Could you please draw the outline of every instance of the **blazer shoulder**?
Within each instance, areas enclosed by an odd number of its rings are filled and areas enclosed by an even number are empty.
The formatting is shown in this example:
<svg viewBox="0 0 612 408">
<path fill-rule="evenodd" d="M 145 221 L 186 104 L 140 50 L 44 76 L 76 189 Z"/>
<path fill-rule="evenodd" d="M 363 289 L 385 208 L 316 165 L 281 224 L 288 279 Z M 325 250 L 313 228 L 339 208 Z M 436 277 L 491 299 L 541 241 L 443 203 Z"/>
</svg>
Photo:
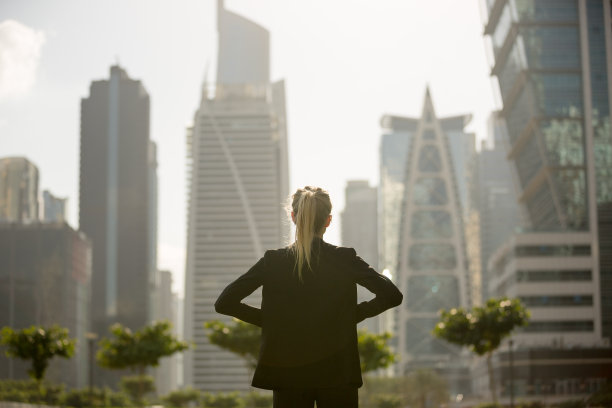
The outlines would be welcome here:
<svg viewBox="0 0 612 408">
<path fill-rule="evenodd" d="M 291 252 L 289 247 L 284 247 L 282 248 L 266 250 L 263 257 L 266 262 L 271 261 L 277 260 L 286 259 L 290 256 L 290 252 Z"/>
<path fill-rule="evenodd" d="M 354 248 L 348 247 L 336 246 L 332 244 L 326 243 L 325 244 L 328 248 L 329 251 L 333 253 L 333 254 L 342 258 L 345 259 L 349 260 L 356 257 L 356 251 Z"/>
</svg>

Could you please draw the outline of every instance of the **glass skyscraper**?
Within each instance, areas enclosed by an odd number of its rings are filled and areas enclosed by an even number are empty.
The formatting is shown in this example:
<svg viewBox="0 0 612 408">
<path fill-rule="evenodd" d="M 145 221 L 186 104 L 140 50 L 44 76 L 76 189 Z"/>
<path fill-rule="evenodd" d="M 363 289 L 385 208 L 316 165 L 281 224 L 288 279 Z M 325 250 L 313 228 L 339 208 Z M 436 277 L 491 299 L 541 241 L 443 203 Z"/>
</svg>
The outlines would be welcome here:
<svg viewBox="0 0 612 408">
<path fill-rule="evenodd" d="M 605 251 L 609 246 L 609 210 L 612 199 L 612 138 L 610 126 L 610 98 L 612 87 L 612 17 L 610 0 L 485 0 L 486 18 L 485 34 L 492 51 L 492 74 L 497 78 L 503 106 L 499 118 L 505 122 L 509 157 L 516 182 L 518 201 L 522 211 L 522 232 L 506 242 L 490 258 L 490 290 L 495 294 L 521 298 L 531 311 L 530 325 L 513 335 L 514 347 L 521 351 L 558 349 L 556 360 L 565 362 L 552 364 L 549 356 L 532 356 L 519 363 L 529 369 L 516 391 L 525 395 L 542 394 L 578 394 L 589 388 L 588 384 L 606 382 L 602 373 L 585 364 L 578 382 L 572 360 L 580 360 L 583 348 L 602 361 L 609 355 L 609 343 L 612 336 L 612 316 L 608 311 L 612 302 L 612 266 Z M 510 375 L 502 369 L 501 382 L 507 382 Z"/>
<path fill-rule="evenodd" d="M 469 386 L 466 368 L 457 348 L 433 337 L 431 332 L 438 318 L 439 308 L 467 307 L 472 303 L 464 227 L 465 208 L 469 205 L 468 179 L 459 183 L 458 178 L 466 178 L 474 149 L 474 135 L 464 132 L 464 126 L 471 120 L 469 115 L 438 119 L 428 90 L 424 102 L 422 117 L 418 120 L 393 117 L 383 118 L 383 123 L 404 129 L 400 134 L 392 128 L 390 134 L 395 134 L 395 145 L 404 148 L 393 155 L 389 154 L 391 136 L 384 136 L 382 148 L 383 158 L 381 180 L 384 214 L 397 220 L 398 226 L 393 230 L 388 229 L 389 223 L 383 218 L 383 228 L 388 227 L 384 239 L 396 243 L 395 260 L 387 260 L 394 266 L 394 277 L 407 299 L 396 313 L 397 349 L 400 359 L 397 370 L 399 374 L 406 374 L 416 369 L 426 367 L 436 369 L 448 379 L 451 390 L 455 393 L 467 393 Z M 383 260 L 389 259 L 385 253 Z"/>
</svg>

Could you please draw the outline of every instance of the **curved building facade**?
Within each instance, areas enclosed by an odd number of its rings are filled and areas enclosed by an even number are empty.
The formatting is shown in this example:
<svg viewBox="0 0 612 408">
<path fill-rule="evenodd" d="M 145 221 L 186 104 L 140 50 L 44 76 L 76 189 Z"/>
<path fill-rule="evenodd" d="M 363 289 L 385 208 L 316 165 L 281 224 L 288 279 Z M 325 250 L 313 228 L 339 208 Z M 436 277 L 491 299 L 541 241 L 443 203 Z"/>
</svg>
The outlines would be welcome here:
<svg viewBox="0 0 612 408">
<path fill-rule="evenodd" d="M 187 132 L 189 192 L 185 292 L 185 339 L 195 342 L 195 348 L 186 353 L 184 361 L 185 371 L 185 383 L 204 391 L 226 391 L 249 390 L 250 376 L 245 360 L 209 343 L 204 325 L 208 321 L 220 319 L 231 323 L 230 319 L 215 312 L 214 303 L 225 286 L 245 272 L 263 255 L 264 251 L 286 245 L 289 233 L 289 223 L 283 204 L 288 195 L 288 169 L 284 82 L 269 83 L 266 64 L 251 63 L 264 55 L 252 54 L 251 50 L 241 53 L 241 47 L 249 48 L 249 42 L 241 43 L 250 32 L 258 34 L 250 39 L 267 50 L 267 31 L 264 36 L 256 25 L 220 8 L 220 43 L 218 80 L 212 97 L 204 86 L 201 103 L 195 114 L 193 127 Z M 261 302 L 260 289 L 244 301 L 258 307 Z M 265 38 L 266 44 L 259 43 Z"/>
</svg>

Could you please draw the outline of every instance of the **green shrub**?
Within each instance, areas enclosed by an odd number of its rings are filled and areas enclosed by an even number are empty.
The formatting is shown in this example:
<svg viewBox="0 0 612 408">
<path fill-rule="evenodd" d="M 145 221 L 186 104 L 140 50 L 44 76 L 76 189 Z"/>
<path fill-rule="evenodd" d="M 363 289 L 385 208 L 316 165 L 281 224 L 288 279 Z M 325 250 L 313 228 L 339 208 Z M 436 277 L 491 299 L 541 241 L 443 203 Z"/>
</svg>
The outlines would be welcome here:
<svg viewBox="0 0 612 408">
<path fill-rule="evenodd" d="M 236 393 L 232 393 L 222 394 L 223 393 L 215 394 L 205 393 L 202 399 L 203 405 L 204 408 L 244 408 L 245 404 L 243 399 L 241 398 L 239 394 L 235 392 Z"/>
<path fill-rule="evenodd" d="M 567 400 L 569 401 L 564 401 L 553 405 L 554 408 L 584 408 L 587 406 L 585 401 L 583 400 Z"/>
<path fill-rule="evenodd" d="M 196 403 L 200 400 L 201 394 L 199 390 L 188 387 L 183 389 L 170 392 L 170 393 L 162 397 L 162 399 L 167 407 L 178 408 L 182 408 L 188 406 L 192 402 Z"/>
<path fill-rule="evenodd" d="M 7 401 L 47 405 L 59 405 L 63 397 L 64 389 L 64 385 L 55 385 L 43 381 L 40 384 L 34 380 L 0 380 L 0 400 Z"/>
<path fill-rule="evenodd" d="M 270 394 L 264 394 L 256 392 L 250 392 L 247 397 L 247 404 L 248 408 L 272 408 L 273 404 L 273 396 Z"/>
<path fill-rule="evenodd" d="M 382 395 L 377 395 L 373 398 L 374 400 L 374 408 L 398 408 L 402 407 L 402 399 L 399 395 L 389 394 L 380 394 Z"/>
<path fill-rule="evenodd" d="M 533 401 L 529 402 L 520 402 L 517 406 L 517 408 L 546 408 L 546 406 L 543 402 L 539 401 Z"/>
<path fill-rule="evenodd" d="M 502 406 L 498 404 L 490 402 L 486 402 L 488 403 L 484 403 L 477 406 L 477 408 L 502 408 Z"/>
</svg>

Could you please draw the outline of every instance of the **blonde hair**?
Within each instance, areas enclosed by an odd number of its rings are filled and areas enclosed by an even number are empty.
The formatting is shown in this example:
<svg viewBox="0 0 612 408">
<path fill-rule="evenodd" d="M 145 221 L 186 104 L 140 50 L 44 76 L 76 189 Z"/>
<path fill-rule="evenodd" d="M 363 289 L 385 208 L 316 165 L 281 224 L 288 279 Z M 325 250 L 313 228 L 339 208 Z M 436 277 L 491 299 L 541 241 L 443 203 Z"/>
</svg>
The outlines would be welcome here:
<svg viewBox="0 0 612 408">
<path fill-rule="evenodd" d="M 299 280 L 303 282 L 303 271 L 305 267 L 311 269 L 313 239 L 317 236 L 321 236 L 324 230 L 327 219 L 331 212 L 332 206 L 328 192 L 323 189 L 318 187 L 307 186 L 302 189 L 299 189 L 293 194 L 291 206 L 293 213 L 296 227 L 295 240 L 291 247 L 294 252 L 296 260 L 296 267 Z"/>
</svg>

